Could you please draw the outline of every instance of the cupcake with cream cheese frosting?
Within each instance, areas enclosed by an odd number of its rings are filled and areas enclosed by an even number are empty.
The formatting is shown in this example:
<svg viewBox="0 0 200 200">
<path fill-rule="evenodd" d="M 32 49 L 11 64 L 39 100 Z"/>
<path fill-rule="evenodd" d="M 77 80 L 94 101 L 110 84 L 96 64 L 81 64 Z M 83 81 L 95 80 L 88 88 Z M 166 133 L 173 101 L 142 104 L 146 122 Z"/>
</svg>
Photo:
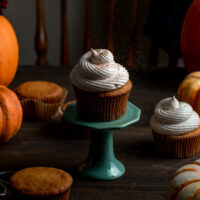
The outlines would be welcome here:
<svg viewBox="0 0 200 200">
<path fill-rule="evenodd" d="M 77 104 L 77 109 L 80 115 L 89 120 L 96 121 L 108 121 L 115 120 L 121 118 L 125 114 L 126 110 L 126 106 L 130 92 L 132 88 L 132 84 L 129 78 L 129 74 L 127 70 L 121 65 L 115 62 L 114 59 L 113 54 L 109 51 L 105 49 L 99 49 L 95 50 L 91 49 L 91 50 L 83 55 L 80 60 L 75 66 L 71 72 L 70 77 L 75 93 Z"/>
<path fill-rule="evenodd" d="M 199 116 L 192 108 L 188 103 L 184 102 L 180 102 L 174 97 L 170 97 L 162 100 L 157 104 L 154 110 L 154 113 L 151 119 L 150 124 L 153 134 L 154 141 L 157 148 L 160 152 L 168 156 L 179 157 L 177 158 L 189 157 L 193 156 L 199 152 L 200 148 L 200 120 Z"/>
</svg>

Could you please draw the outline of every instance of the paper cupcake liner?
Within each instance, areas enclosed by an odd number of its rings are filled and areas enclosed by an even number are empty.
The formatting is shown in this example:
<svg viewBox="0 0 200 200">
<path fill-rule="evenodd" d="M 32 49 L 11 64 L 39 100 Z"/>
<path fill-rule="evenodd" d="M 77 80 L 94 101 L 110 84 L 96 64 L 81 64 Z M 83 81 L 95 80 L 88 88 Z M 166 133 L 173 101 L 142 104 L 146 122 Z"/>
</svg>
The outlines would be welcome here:
<svg viewBox="0 0 200 200">
<path fill-rule="evenodd" d="M 115 120 L 120 118 L 125 114 L 126 110 L 127 103 L 130 92 L 130 90 L 127 92 L 121 95 L 111 96 L 107 97 L 103 95 L 81 91 L 75 87 L 74 87 L 77 103 L 77 110 L 80 115 L 84 118 L 88 120 L 95 121 L 110 121 Z"/>
<path fill-rule="evenodd" d="M 179 158 L 183 158 L 192 157 L 198 153 L 200 151 L 200 128 L 198 128 L 199 130 L 194 134 L 186 134 L 179 136 L 170 136 L 157 133 L 154 131 L 152 131 L 155 145 L 159 151 L 163 154 L 167 156 Z"/>
<path fill-rule="evenodd" d="M 24 118 L 35 119 L 46 120 L 55 118 L 59 113 L 58 112 L 58 108 L 62 105 L 65 100 L 67 96 L 68 92 L 66 89 L 63 89 L 63 95 L 58 103 L 48 103 L 47 104 L 48 100 L 44 102 L 44 100 L 34 99 L 22 97 L 18 96 L 20 101 L 22 105 L 23 110 L 23 114 Z"/>
<path fill-rule="evenodd" d="M 65 128 L 68 138 L 73 139 L 90 139 L 90 135 L 92 134 L 93 130 L 86 127 L 76 125 L 72 124 L 67 120 L 64 118 L 63 114 L 65 110 L 67 107 L 67 105 L 73 102 L 75 102 L 75 100 L 71 101 L 70 101 L 66 103 L 59 107 L 59 114 L 61 118 L 64 129 Z"/>
<path fill-rule="evenodd" d="M 36 196 L 24 195 L 17 191 L 12 190 L 14 191 L 12 191 L 12 196 L 14 200 L 68 200 L 69 198 L 70 192 L 70 188 L 65 191 L 65 192 L 58 195 L 50 196 L 42 197 L 44 196 L 40 197 L 42 196 Z"/>
</svg>

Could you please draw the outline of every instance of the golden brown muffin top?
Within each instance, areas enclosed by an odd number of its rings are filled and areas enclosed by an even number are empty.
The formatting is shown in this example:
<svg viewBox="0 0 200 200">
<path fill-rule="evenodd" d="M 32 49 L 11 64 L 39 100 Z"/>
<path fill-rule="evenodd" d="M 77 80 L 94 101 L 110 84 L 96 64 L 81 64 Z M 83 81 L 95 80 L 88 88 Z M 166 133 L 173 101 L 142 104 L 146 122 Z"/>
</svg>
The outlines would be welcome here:
<svg viewBox="0 0 200 200">
<path fill-rule="evenodd" d="M 26 195 L 35 196 L 49 196 L 61 194 L 71 187 L 73 180 L 70 174 L 60 169 L 53 168 L 47 167 L 29 167 L 31 168 L 26 168 L 15 173 L 10 179 L 10 183 L 13 188 L 22 194 Z"/>
<path fill-rule="evenodd" d="M 33 99 L 47 99 L 56 98 L 56 99 L 60 98 L 63 94 L 63 88 L 58 85 L 52 82 L 44 81 L 29 81 L 24 83 L 23 83 L 16 88 L 15 90 L 16 94 L 22 97 L 25 97 Z"/>
</svg>

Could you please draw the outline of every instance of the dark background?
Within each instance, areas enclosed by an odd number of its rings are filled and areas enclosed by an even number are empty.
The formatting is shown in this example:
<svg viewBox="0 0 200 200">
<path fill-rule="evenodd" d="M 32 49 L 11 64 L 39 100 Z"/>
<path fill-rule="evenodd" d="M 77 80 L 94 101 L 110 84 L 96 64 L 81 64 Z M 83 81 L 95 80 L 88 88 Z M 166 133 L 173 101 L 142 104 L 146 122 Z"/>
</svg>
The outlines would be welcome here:
<svg viewBox="0 0 200 200">
<path fill-rule="evenodd" d="M 36 54 L 34 48 L 34 42 L 36 19 L 36 0 L 10 0 L 6 11 L 4 11 L 5 16 L 10 20 L 16 31 L 20 48 L 20 56 L 19 65 L 30 65 L 35 64 L 36 58 Z M 85 9 L 85 1 L 81 0 L 67 0 L 67 17 L 70 46 L 70 65 L 74 65 L 79 59 L 84 52 Z M 46 26 L 48 37 L 48 43 L 49 45 L 47 57 L 50 65 L 59 65 L 60 43 L 60 1 L 50 0 L 45 1 L 45 14 Z M 127 55 L 127 46 L 128 44 L 130 19 L 131 5 L 132 0 L 116 0 L 116 11 L 115 15 L 116 19 L 114 36 L 115 36 L 116 55 L 117 60 L 124 65 Z M 148 60 L 150 44 L 150 39 L 144 33 L 144 28 L 148 20 L 150 4 L 150 0 L 139 0 L 137 31 L 136 46 L 135 45 L 137 60 L 140 66 L 145 67 Z M 93 48 L 106 48 L 106 37 L 108 10 L 108 0 L 93 0 L 93 21 L 92 25 L 93 37 Z M 158 66 L 167 66 L 169 55 L 166 51 L 161 48 L 159 50 L 159 55 Z M 162 1 L 158 7 L 159 12 L 162 13 L 166 6 L 162 6 L 164 2 L 174 2 L 172 1 Z M 178 66 L 183 66 L 181 58 L 179 59 Z M 155 24 L 158 30 L 157 33 L 163 28 Z M 178 2 L 190 2 L 187 0 L 183 1 L 175 0 Z M 155 20 L 159 18 L 156 15 Z M 152 2 L 156 2 L 156 0 L 152 0 Z"/>
</svg>

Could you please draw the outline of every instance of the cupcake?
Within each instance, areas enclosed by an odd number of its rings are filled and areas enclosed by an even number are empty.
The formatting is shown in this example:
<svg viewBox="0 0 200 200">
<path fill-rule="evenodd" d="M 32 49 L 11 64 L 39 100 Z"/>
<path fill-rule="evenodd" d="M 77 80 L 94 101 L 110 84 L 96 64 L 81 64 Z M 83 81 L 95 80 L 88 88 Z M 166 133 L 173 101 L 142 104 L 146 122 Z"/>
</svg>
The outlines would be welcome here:
<svg viewBox="0 0 200 200">
<path fill-rule="evenodd" d="M 52 82 L 42 81 L 30 81 L 23 83 L 16 88 L 15 92 L 20 100 L 23 108 L 23 112 L 24 118 L 39 119 L 45 120 L 46 119 L 50 119 L 56 117 L 58 113 L 58 109 L 59 107 L 64 101 L 67 95 L 67 91 L 58 85 Z"/>
<path fill-rule="evenodd" d="M 99 49 L 95 50 L 91 49 L 91 50 L 83 55 L 80 60 L 75 66 L 71 72 L 70 77 L 75 93 L 77 104 L 77 110 L 80 115 L 85 119 L 93 121 L 108 121 L 115 120 L 120 118 L 124 115 L 126 111 L 126 107 L 129 95 L 132 88 L 132 84 L 129 79 L 129 75 L 127 71 L 123 66 L 119 64 L 114 61 L 113 55 L 110 51 L 103 49 Z"/>
<path fill-rule="evenodd" d="M 157 148 L 160 152 L 168 156 L 176 157 L 178 158 L 191 157 L 198 153 L 200 149 L 200 120 L 199 116 L 192 108 L 189 104 L 184 102 L 180 102 L 174 97 L 170 97 L 162 100 L 156 105 L 153 116 L 152 117 L 150 123 L 152 129 L 154 141 Z"/>
<path fill-rule="evenodd" d="M 69 101 L 65 103 L 59 108 L 59 112 L 61 119 L 63 123 L 63 125 L 66 131 L 67 137 L 74 139 L 89 139 L 90 137 L 91 132 L 92 134 L 92 129 L 90 129 L 86 127 L 76 125 L 71 123 L 63 117 L 64 112 L 67 108 L 69 104 L 77 102 L 74 100 L 71 101 Z"/>
<path fill-rule="evenodd" d="M 9 182 L 10 182 L 11 187 L 13 196 L 15 200 L 50 200 L 68 200 L 71 186 L 73 181 L 71 175 L 64 171 L 60 169 L 53 168 L 47 167 L 29 167 L 31 168 L 26 168 L 17 172 L 13 175 L 11 177 Z"/>
</svg>

